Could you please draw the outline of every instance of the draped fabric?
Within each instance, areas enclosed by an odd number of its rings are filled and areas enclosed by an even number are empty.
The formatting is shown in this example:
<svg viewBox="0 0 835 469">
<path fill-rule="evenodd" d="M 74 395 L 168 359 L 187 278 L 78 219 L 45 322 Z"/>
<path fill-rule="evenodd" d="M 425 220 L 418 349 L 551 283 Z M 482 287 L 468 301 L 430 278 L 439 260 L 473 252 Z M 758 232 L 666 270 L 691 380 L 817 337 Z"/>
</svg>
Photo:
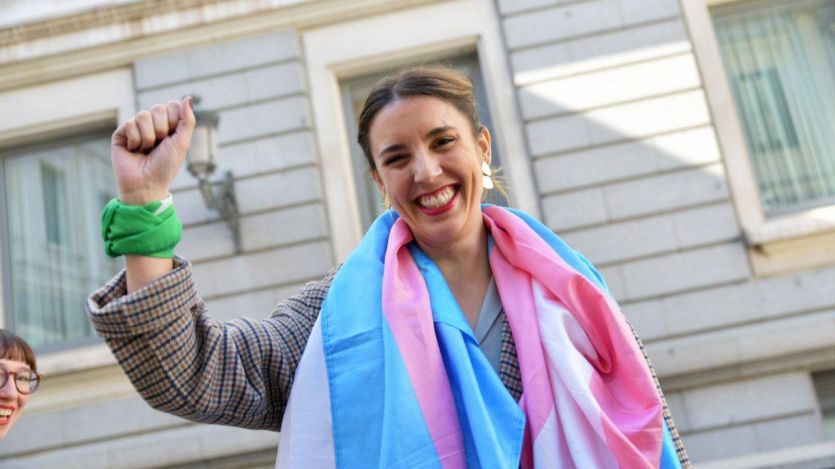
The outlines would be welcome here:
<svg viewBox="0 0 835 469">
<path fill-rule="evenodd" d="M 524 392 L 519 403 L 513 399 L 485 357 L 439 269 L 413 242 L 406 224 L 388 213 L 381 216 L 335 277 L 302 358 L 285 415 L 278 458 L 278 467 L 448 467 L 623 467 L 680 467 L 662 416 L 661 401 L 650 372 L 627 324 L 595 271 L 548 229 L 526 215 L 494 206 L 484 206 L 484 222 L 491 234 L 489 253 L 490 264 L 516 344 Z"/>
<path fill-rule="evenodd" d="M 717 9 L 714 13 L 715 27 L 721 51 L 742 122 L 758 179 L 762 200 L 767 214 L 772 215 L 814 206 L 835 203 L 835 108 L 835 30 L 835 5 L 831 2 L 781 2 L 771 7 L 753 3 L 743 8 Z"/>
</svg>

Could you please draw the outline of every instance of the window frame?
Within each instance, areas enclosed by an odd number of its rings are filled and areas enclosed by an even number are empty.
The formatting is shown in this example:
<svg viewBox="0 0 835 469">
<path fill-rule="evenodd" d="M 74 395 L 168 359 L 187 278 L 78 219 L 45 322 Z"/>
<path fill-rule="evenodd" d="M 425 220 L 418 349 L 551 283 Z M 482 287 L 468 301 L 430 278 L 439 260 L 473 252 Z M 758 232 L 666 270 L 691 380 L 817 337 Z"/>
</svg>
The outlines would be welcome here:
<svg viewBox="0 0 835 469">
<path fill-rule="evenodd" d="M 72 134 L 55 137 L 50 135 L 43 135 L 39 141 L 30 143 L 34 147 L 30 149 L 28 144 L 23 144 L 8 148 L 0 148 L 0 220 L 5 223 L 8 219 L 7 202 L 8 188 L 6 184 L 5 165 L 7 160 L 22 157 L 31 152 L 63 147 L 88 142 L 94 139 L 100 140 L 105 138 L 109 141 L 109 135 L 113 130 L 112 122 L 104 122 L 99 125 L 91 124 L 88 130 L 85 125 L 74 128 Z M 98 338 L 94 335 L 86 337 L 69 340 L 56 344 L 32 346 L 38 354 L 70 349 L 93 344 L 100 343 Z M 12 282 L 10 274 L 12 269 L 12 264 L 8 256 L 0 256 L 0 279 L 2 279 L 4 291 L 9 291 Z M 8 315 L 3 317 L 3 324 L 15 330 L 15 317 L 9 309 L 13 302 L 11 293 L 0 298 L 4 306 L 3 311 L 8 311 Z M 0 252 L 11 252 L 11 240 L 9 236 L 9 230 L 4 227 L 0 227 Z"/>
<path fill-rule="evenodd" d="M 115 129 L 118 123 L 127 120 L 135 114 L 135 100 L 131 68 L 121 68 L 114 70 L 40 85 L 0 92 L 0 109 L 16 109 L 15 119 L 0 122 L 0 150 L 4 151 L 36 142 L 86 135 L 93 131 L 107 127 Z M 39 369 L 46 374 L 58 374 L 117 363 L 104 343 L 83 340 L 56 346 L 37 347 Z M 4 268 L 0 268 L 0 327 L 5 327 L 8 318 L 10 302 L 7 298 L 8 279 Z M 8 241 L 4 240 L 0 256 L 0 265 L 5 265 Z M 3 204 L 0 213 L 5 218 L 5 192 L 0 197 Z"/>
<path fill-rule="evenodd" d="M 499 20 L 493 4 L 489 7 L 477 0 L 454 0 L 400 10 L 305 31 L 302 40 L 305 51 L 309 90 L 321 163 L 321 171 L 334 255 L 337 262 L 343 262 L 362 237 L 362 225 L 358 206 L 348 141 L 353 138 L 354 129 L 345 129 L 339 81 L 414 62 L 427 61 L 473 52 L 477 54 L 486 91 L 490 114 L 494 124 L 493 141 L 503 155 L 511 204 L 539 218 L 540 214 L 539 200 L 515 100 L 515 90 L 509 71 L 508 55 L 503 43 Z"/>
<path fill-rule="evenodd" d="M 723 155 L 733 200 L 746 244 L 754 273 L 759 276 L 764 276 L 835 264 L 835 248 L 831 248 L 835 239 L 835 205 L 819 207 L 767 218 L 761 204 L 757 181 L 741 122 L 721 56 L 709 8 L 732 3 L 740 3 L 747 0 L 682 0 L 683 15 L 697 61 L 701 72 L 703 84 L 718 141 Z"/>
</svg>

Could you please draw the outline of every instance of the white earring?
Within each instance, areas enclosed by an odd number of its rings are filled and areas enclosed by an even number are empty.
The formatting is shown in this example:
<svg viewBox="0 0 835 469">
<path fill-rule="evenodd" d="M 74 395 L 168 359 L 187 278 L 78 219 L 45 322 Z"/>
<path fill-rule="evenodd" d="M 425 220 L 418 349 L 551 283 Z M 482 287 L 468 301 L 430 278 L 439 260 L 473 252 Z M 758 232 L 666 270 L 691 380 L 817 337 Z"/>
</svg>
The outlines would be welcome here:
<svg viewBox="0 0 835 469">
<path fill-rule="evenodd" d="M 493 189 L 494 185 L 492 179 L 492 173 L 491 169 L 489 165 L 486 161 L 483 161 L 481 167 L 483 175 L 483 187 L 488 190 Z"/>
</svg>

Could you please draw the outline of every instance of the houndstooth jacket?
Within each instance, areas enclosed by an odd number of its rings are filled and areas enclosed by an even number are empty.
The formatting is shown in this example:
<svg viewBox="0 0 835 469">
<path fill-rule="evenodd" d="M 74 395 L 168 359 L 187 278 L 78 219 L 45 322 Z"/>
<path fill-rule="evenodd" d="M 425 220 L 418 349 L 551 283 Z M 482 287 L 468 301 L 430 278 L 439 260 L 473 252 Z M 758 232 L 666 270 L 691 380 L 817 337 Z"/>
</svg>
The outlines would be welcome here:
<svg viewBox="0 0 835 469">
<path fill-rule="evenodd" d="M 278 304 L 269 318 L 260 320 L 243 318 L 222 323 L 210 318 L 194 286 L 190 262 L 175 257 L 175 269 L 160 279 L 131 294 L 127 294 L 126 278 L 124 270 L 88 298 L 87 310 L 96 331 L 104 339 L 137 391 L 152 407 L 193 421 L 279 431 L 296 369 L 312 328 L 337 269 L 333 269 L 321 280 L 308 283 L 294 296 Z M 516 352 L 510 329 L 505 318 L 502 327 L 502 342 L 499 376 L 516 401 L 521 397 L 522 387 Z M 662 394 L 664 418 L 671 432 L 682 467 L 690 467 L 689 460 Z M 661 393 L 655 373 L 650 365 L 650 370 Z M 637 341 L 646 358 L 643 345 L 636 334 Z"/>
</svg>

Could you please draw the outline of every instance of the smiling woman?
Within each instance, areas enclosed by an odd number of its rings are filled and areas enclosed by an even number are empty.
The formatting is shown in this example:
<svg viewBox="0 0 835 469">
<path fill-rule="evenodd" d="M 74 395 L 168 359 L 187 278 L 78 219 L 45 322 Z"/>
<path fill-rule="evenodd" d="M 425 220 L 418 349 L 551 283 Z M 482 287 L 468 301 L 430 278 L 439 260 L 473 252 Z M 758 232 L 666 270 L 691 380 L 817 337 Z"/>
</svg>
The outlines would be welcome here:
<svg viewBox="0 0 835 469">
<path fill-rule="evenodd" d="M 37 373 L 34 354 L 29 345 L 20 337 L 4 329 L 0 329 L 0 442 L 6 437 L 12 427 L 18 420 L 31 395 L 39 387 L 41 376 Z"/>
<path fill-rule="evenodd" d="M 521 212 L 482 203 L 483 193 L 491 188 L 491 133 L 479 122 L 471 82 L 443 68 L 411 68 L 380 82 L 373 88 L 360 115 L 358 138 L 375 182 L 392 208 L 377 218 L 351 256 L 323 280 L 306 285 L 297 295 L 280 304 L 271 318 L 260 321 L 243 319 L 224 324 L 211 320 L 195 291 L 188 262 L 171 254 L 181 230 L 167 190 L 187 150 L 194 122 L 189 100 L 158 105 L 122 125 L 113 136 L 113 162 L 121 197 L 106 206 L 102 228 L 109 254 L 126 254 L 126 271 L 91 296 L 87 305 L 93 322 L 140 393 L 157 409 L 199 421 L 282 431 L 278 459 L 279 467 L 586 467 L 675 468 L 687 466 L 687 458 L 644 352 L 594 266 L 538 221 Z"/>
</svg>

